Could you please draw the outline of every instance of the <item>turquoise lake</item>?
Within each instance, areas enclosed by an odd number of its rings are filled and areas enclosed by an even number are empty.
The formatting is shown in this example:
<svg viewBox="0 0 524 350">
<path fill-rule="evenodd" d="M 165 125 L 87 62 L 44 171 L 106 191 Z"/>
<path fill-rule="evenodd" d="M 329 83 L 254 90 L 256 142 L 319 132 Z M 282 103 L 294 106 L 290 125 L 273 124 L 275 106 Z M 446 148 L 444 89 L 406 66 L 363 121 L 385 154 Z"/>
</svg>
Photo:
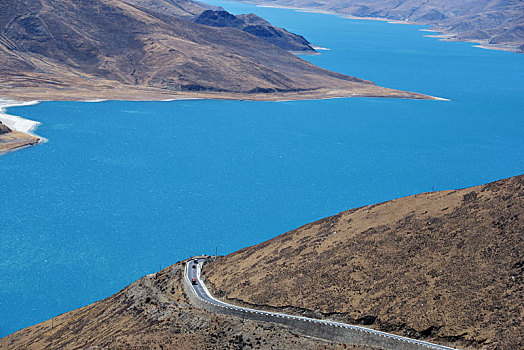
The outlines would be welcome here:
<svg viewBox="0 0 524 350">
<path fill-rule="evenodd" d="M 0 157 L 0 205 L 2 216 L 0 231 L 0 336 L 111 295 L 142 276 L 196 254 L 225 254 L 263 241 L 307 223 L 355 207 L 426 191 L 452 189 L 476 185 L 524 173 L 524 55 L 475 48 L 469 43 L 452 43 L 424 37 L 420 27 L 373 21 L 346 20 L 335 16 L 214 1 L 234 13 L 255 12 L 273 23 L 304 36 L 314 44 L 331 50 L 303 58 L 325 68 L 371 80 L 379 85 L 449 98 L 449 102 L 361 98 L 287 102 L 264 102 L 197 100 L 165 102 L 107 102 L 97 103 L 51 102 L 9 109 L 9 113 L 43 122 L 37 132 L 50 142 Z"/>
</svg>

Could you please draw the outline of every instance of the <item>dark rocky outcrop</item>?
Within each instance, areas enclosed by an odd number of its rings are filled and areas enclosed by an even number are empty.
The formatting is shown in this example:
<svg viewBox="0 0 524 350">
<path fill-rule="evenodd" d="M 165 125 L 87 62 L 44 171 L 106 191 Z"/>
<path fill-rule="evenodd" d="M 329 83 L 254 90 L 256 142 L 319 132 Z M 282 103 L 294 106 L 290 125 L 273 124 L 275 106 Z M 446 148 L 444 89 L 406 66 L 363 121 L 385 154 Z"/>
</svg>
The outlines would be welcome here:
<svg viewBox="0 0 524 350">
<path fill-rule="evenodd" d="M 284 29 L 274 26 L 269 23 L 255 14 L 251 14 L 235 16 L 224 10 L 206 10 L 193 20 L 196 23 L 214 27 L 227 27 L 239 29 L 261 38 L 266 41 L 289 51 L 293 51 L 309 53 L 314 53 L 315 51 L 307 40 L 303 37 L 289 32 Z"/>
<path fill-rule="evenodd" d="M 10 129 L 5 125 L 1 122 L 0 123 L 0 135 L 3 134 L 5 134 L 11 132 L 11 129 Z"/>
</svg>

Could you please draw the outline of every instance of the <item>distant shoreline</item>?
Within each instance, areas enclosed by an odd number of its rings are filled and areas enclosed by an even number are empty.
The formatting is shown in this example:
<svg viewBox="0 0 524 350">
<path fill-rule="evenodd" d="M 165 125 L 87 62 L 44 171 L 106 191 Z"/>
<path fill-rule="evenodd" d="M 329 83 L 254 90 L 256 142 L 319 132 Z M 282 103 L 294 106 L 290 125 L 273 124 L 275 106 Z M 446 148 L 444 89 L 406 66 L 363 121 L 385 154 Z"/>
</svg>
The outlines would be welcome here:
<svg viewBox="0 0 524 350">
<path fill-rule="evenodd" d="M 90 89 L 74 89 L 58 92 L 54 90 L 43 88 L 37 88 L 29 89 L 21 87 L 13 88 L 8 91 L 0 91 L 0 122 L 14 131 L 0 136 L 0 155 L 34 145 L 46 142 L 45 138 L 33 134 L 41 123 L 5 113 L 8 107 L 24 106 L 38 104 L 41 100 L 52 101 L 64 101 L 98 103 L 111 100 L 116 101 L 168 101 L 206 99 L 246 101 L 263 101 L 272 102 L 327 99 L 358 97 L 393 98 L 421 100 L 450 101 L 443 98 L 416 93 L 379 87 L 373 84 L 372 90 L 356 89 L 352 91 L 340 89 L 330 89 L 326 88 L 308 91 L 263 93 L 235 93 L 213 92 L 177 92 L 154 89 L 133 90 L 125 88 L 94 92 Z M 18 92 L 19 88 L 24 92 Z"/>
<path fill-rule="evenodd" d="M 10 144 L 14 143 L 13 137 L 15 133 L 0 135 L 0 155 L 28 146 L 46 142 L 45 138 L 39 136 L 33 133 L 41 123 L 5 113 L 7 108 L 19 106 L 24 106 L 37 104 L 41 101 L 64 101 L 97 103 L 107 101 L 161 101 L 194 100 L 206 99 L 214 100 L 256 101 L 275 102 L 360 97 L 385 98 L 420 100 L 449 101 L 449 99 L 412 92 L 386 88 L 372 84 L 357 85 L 353 88 L 322 88 L 311 90 L 282 92 L 278 91 L 267 93 L 243 93 L 203 91 L 195 92 L 182 92 L 144 87 L 138 88 L 124 85 L 120 87 L 101 89 L 88 89 L 83 87 L 66 89 L 60 91 L 44 87 L 30 87 L 18 86 L 10 88 L 9 91 L 0 91 L 0 121 L 16 133 L 19 143 L 10 148 L 5 140 L 8 134 L 11 139 Z M 317 48 L 324 50 L 330 50 L 325 48 Z"/>
<path fill-rule="evenodd" d="M 0 90 L 0 102 L 4 101 L 67 101 L 90 102 L 101 102 L 107 100 L 138 101 L 152 101 L 198 99 L 238 100 L 261 101 L 306 100 L 328 99 L 339 97 L 372 97 L 431 100 L 440 100 L 440 98 L 419 93 L 383 87 L 370 82 L 364 84 L 356 82 L 347 84 L 347 86 L 322 87 L 314 89 L 283 91 L 257 92 L 202 91 L 179 91 L 143 86 L 135 86 L 124 84 L 109 87 L 96 85 L 90 86 L 72 86 L 66 89 L 59 90 L 45 86 L 34 87 L 23 84 L 12 86 L 7 90 Z"/>
<path fill-rule="evenodd" d="M 413 22 L 408 20 L 396 20 L 380 17 L 362 17 L 347 15 L 333 11 L 329 11 L 312 8 L 307 8 L 278 5 L 266 5 L 257 1 L 245 0 L 238 0 L 238 1 L 255 5 L 259 7 L 272 8 L 277 8 L 294 10 L 298 12 L 315 13 L 334 15 L 342 18 L 356 20 L 362 20 L 383 21 L 389 23 L 395 24 L 422 25 L 431 26 L 431 24 L 417 22 Z M 501 44 L 491 44 L 486 40 L 462 39 L 457 39 L 453 38 L 453 34 L 447 32 L 441 29 L 431 27 L 427 29 L 422 29 L 419 31 L 424 31 L 438 33 L 442 33 L 435 35 L 424 35 L 427 37 L 437 38 L 441 41 L 475 43 L 474 47 L 485 49 L 518 53 L 523 53 L 516 47 L 511 45 Z M 233 2 L 237 2 L 237 0 L 227 0 Z"/>
</svg>

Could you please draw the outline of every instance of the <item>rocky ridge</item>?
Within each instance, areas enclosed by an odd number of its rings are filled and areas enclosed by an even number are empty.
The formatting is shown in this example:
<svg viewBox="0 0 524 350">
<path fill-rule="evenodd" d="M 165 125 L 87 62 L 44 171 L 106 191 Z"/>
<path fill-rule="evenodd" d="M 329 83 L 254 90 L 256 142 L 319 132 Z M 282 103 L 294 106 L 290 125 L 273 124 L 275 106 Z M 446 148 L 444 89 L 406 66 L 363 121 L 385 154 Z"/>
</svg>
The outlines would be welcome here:
<svg viewBox="0 0 524 350">
<path fill-rule="evenodd" d="M 308 41 L 303 37 L 289 32 L 284 29 L 273 26 L 268 22 L 253 13 L 245 15 L 235 16 L 223 10 L 205 10 L 193 20 L 196 23 L 202 24 L 214 27 L 223 27 L 236 28 L 261 38 L 270 43 L 280 47 L 286 50 L 297 52 L 303 54 L 316 52 Z"/>
</svg>

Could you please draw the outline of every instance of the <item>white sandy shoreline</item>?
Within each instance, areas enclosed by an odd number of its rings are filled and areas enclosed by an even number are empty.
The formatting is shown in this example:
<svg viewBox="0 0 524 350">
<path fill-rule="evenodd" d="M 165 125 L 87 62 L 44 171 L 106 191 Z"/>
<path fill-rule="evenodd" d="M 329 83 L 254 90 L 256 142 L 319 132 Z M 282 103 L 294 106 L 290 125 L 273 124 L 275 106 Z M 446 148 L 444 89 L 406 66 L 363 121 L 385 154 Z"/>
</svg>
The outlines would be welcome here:
<svg viewBox="0 0 524 350">
<path fill-rule="evenodd" d="M 18 116 L 12 115 L 6 113 L 7 108 L 19 106 L 25 106 L 34 105 L 39 103 L 39 101 L 29 101 L 23 102 L 4 99 L 0 99 L 0 122 L 1 122 L 11 129 L 17 131 L 33 135 L 33 136 L 41 138 L 41 137 L 33 133 L 41 123 L 39 122 L 23 118 Z"/>
<path fill-rule="evenodd" d="M 93 103 L 99 103 L 109 101 L 106 99 L 93 99 L 91 100 L 80 101 L 78 102 Z"/>
</svg>

